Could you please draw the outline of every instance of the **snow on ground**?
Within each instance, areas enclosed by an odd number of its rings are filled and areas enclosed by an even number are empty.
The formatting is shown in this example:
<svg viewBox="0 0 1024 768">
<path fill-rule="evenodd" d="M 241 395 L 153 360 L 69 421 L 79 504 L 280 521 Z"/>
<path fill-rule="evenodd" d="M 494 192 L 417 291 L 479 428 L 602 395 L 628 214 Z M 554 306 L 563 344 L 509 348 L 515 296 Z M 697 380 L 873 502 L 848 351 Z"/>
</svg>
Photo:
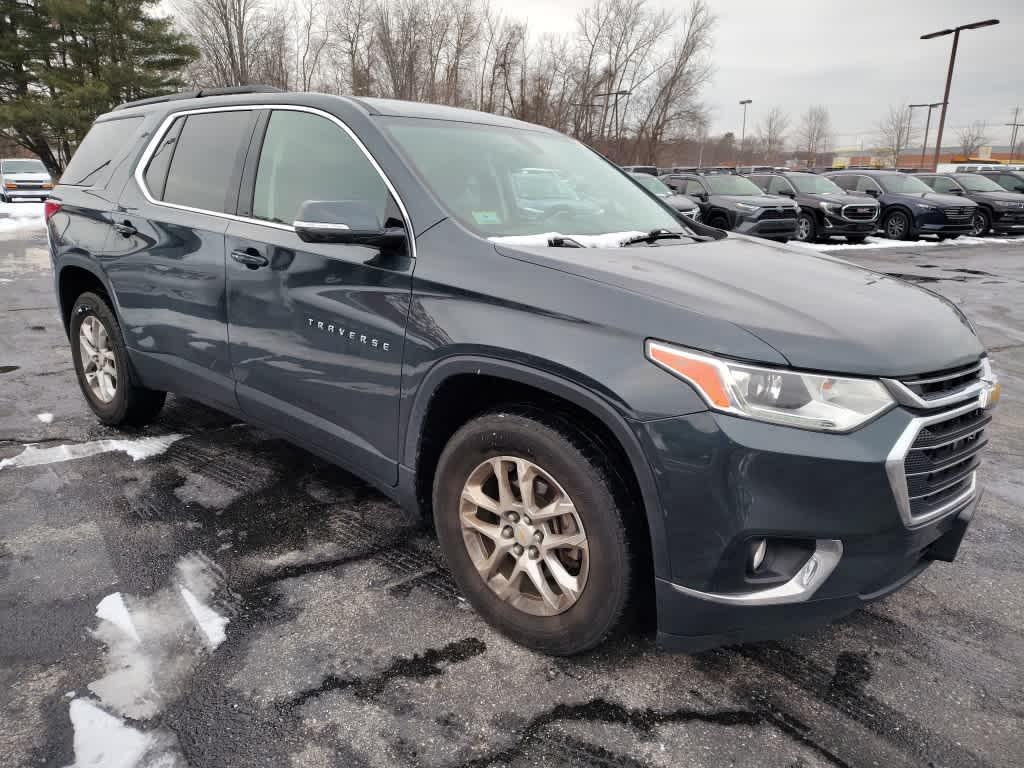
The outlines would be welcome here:
<svg viewBox="0 0 1024 768">
<path fill-rule="evenodd" d="M 509 236 L 498 236 L 488 238 L 494 243 L 515 246 L 547 246 L 552 238 L 570 238 L 585 247 L 596 248 L 613 248 L 621 246 L 629 238 L 646 236 L 647 232 L 635 231 L 593 235 L 565 235 L 555 232 L 551 232 L 533 235 Z"/>
<path fill-rule="evenodd" d="M 0 232 L 11 232 L 25 229 L 42 228 L 44 224 L 44 203 L 38 202 L 0 203 Z"/>
<path fill-rule="evenodd" d="M 33 444 L 26 445 L 21 453 L 10 458 L 0 460 L 0 471 L 5 467 L 21 467 L 34 466 L 71 460 L 108 452 L 124 451 L 135 461 L 150 458 L 164 452 L 175 442 L 185 437 L 182 433 L 162 436 L 131 439 L 110 439 L 40 448 Z"/>
<path fill-rule="evenodd" d="M 862 250 L 892 248 L 913 248 L 947 246 L 1014 244 L 1024 245 L 1024 237 L 1003 238 L 999 237 L 980 237 L 962 236 L 958 238 L 941 241 L 934 239 L 910 241 L 894 240 L 878 237 L 867 237 L 863 243 L 856 244 L 840 241 L 834 241 L 818 243 L 804 243 L 794 240 L 790 241 L 790 245 L 821 251 L 830 252 L 840 250 Z"/>
</svg>

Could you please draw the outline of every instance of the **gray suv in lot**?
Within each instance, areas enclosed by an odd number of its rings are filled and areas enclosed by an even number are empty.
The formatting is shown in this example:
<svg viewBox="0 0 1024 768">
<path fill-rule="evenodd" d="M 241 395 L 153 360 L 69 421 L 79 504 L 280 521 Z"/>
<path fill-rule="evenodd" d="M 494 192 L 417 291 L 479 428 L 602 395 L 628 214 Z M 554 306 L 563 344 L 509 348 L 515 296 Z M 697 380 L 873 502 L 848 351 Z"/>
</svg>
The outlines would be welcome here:
<svg viewBox="0 0 1024 768">
<path fill-rule="evenodd" d="M 246 89 L 229 95 L 206 92 L 128 104 L 96 119 L 44 211 L 57 293 L 81 392 L 106 425 L 137 425 L 156 419 L 168 391 L 194 398 L 286 438 L 352 471 L 404 506 L 432 518 L 446 561 L 465 596 L 484 618 L 517 641 L 556 655 L 584 651 L 653 609 L 663 647 L 689 650 L 789 634 L 848 613 L 903 586 L 935 560 L 953 561 L 980 497 L 979 464 L 999 386 L 973 326 L 955 305 L 926 290 L 846 263 L 690 223 L 595 152 L 558 133 L 505 117 L 409 102 Z M 516 203 L 514 175 L 524 168 L 546 168 L 559 178 L 588 180 L 574 191 L 594 205 L 526 212 Z"/>
</svg>

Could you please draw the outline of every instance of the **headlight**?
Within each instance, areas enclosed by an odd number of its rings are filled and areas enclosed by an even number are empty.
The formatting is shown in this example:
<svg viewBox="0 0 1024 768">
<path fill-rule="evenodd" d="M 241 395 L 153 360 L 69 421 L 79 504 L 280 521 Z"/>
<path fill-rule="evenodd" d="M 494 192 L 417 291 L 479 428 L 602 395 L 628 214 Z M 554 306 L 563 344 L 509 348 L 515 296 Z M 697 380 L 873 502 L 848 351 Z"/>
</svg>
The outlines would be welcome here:
<svg viewBox="0 0 1024 768">
<path fill-rule="evenodd" d="M 937 206 L 925 203 L 915 203 L 916 207 L 922 210 L 936 210 Z"/>
<path fill-rule="evenodd" d="M 1024 203 L 1021 203 L 1013 201 L 1000 201 L 996 200 L 998 201 L 993 201 L 994 206 L 1001 208 L 1013 208 L 1024 207 Z"/>
<path fill-rule="evenodd" d="M 842 204 L 834 202 L 823 201 L 819 202 L 819 206 L 830 213 L 836 214 L 840 213 L 842 208 Z"/>
<path fill-rule="evenodd" d="M 648 359 L 691 384 L 713 409 L 757 420 L 817 431 L 846 432 L 857 428 L 894 405 L 894 400 L 879 381 L 794 372 L 789 370 L 759 367 L 722 359 L 649 340 L 645 346 Z"/>
<path fill-rule="evenodd" d="M 760 210 L 760 206 L 750 204 L 741 202 L 736 202 L 735 206 L 740 209 L 753 211 Z"/>
</svg>

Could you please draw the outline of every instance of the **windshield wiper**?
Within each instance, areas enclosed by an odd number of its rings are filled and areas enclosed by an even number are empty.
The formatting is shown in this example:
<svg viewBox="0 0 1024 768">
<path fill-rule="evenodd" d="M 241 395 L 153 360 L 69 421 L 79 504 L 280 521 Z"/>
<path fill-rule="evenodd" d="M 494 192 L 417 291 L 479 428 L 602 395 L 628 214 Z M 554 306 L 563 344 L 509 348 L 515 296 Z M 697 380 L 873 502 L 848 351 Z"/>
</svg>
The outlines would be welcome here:
<svg viewBox="0 0 1024 768">
<path fill-rule="evenodd" d="M 555 237 L 549 238 L 548 243 L 549 247 L 583 248 L 584 246 L 576 240 L 570 237 L 559 236 Z"/>
<path fill-rule="evenodd" d="M 703 241 L 708 239 L 701 236 L 684 232 L 673 232 L 669 230 L 661 229 L 654 229 L 643 235 L 639 235 L 628 239 L 623 242 L 621 246 L 627 246 L 635 244 L 644 243 L 652 244 L 656 241 L 662 239 L 680 239 L 687 237 L 699 241 Z"/>
</svg>

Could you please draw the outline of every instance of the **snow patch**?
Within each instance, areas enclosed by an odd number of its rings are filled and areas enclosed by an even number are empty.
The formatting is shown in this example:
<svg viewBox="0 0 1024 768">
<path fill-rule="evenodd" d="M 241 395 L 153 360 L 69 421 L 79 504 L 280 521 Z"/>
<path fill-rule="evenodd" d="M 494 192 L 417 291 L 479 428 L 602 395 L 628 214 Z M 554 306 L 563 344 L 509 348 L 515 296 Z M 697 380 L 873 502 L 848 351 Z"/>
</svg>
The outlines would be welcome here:
<svg viewBox="0 0 1024 768">
<path fill-rule="evenodd" d="M 965 246 L 1007 244 L 1015 244 L 1024 245 L 1024 237 L 1010 238 L 960 236 L 956 239 L 938 240 L 919 240 L 913 241 L 893 240 L 886 238 L 868 237 L 861 243 L 831 242 L 811 243 L 805 243 L 794 240 L 790 241 L 789 245 L 810 249 L 822 252 L 829 252 L 841 250 L 869 250 L 889 248 L 911 248 L 951 246 Z"/>
<path fill-rule="evenodd" d="M 52 413 L 45 412 L 37 414 L 37 419 L 41 422 L 45 424 L 52 423 L 54 417 Z"/>
<path fill-rule="evenodd" d="M 179 587 L 179 591 L 197 624 L 207 638 L 211 646 L 215 648 L 225 641 L 226 637 L 225 628 L 229 622 L 229 619 L 220 615 L 199 601 L 187 587 Z"/>
<path fill-rule="evenodd" d="M 44 219 L 44 207 L 42 203 L 0 203 L 0 232 L 12 232 L 28 228 L 43 228 L 45 224 Z"/>
<path fill-rule="evenodd" d="M 140 640 L 129 611 L 125 605 L 123 597 L 119 591 L 103 598 L 98 605 L 95 613 L 96 617 L 109 622 L 123 631 L 136 642 Z"/>
<path fill-rule="evenodd" d="M 41 448 L 33 444 L 27 445 L 22 452 L 11 458 L 0 460 L 0 469 L 7 467 L 25 467 L 49 464 L 82 458 L 108 452 L 123 451 L 136 461 L 153 457 L 163 453 L 175 442 L 185 437 L 184 433 L 155 437 L 146 437 L 129 440 L 108 439 L 75 444 L 67 444 Z"/>
<path fill-rule="evenodd" d="M 73 741 L 75 763 L 69 768 L 173 768 L 186 765 L 173 736 L 165 731 L 143 732 L 129 726 L 121 719 L 106 712 L 89 699 L 79 698 L 70 702 L 69 713 L 74 732 Z"/>
<path fill-rule="evenodd" d="M 631 238 L 645 236 L 647 232 L 637 231 L 629 231 L 596 235 L 566 235 L 556 232 L 551 232 L 533 235 L 507 236 L 490 237 L 489 241 L 499 244 L 525 246 L 548 246 L 550 238 L 569 238 L 588 248 L 613 248 L 620 247 L 623 243 Z"/>
</svg>

